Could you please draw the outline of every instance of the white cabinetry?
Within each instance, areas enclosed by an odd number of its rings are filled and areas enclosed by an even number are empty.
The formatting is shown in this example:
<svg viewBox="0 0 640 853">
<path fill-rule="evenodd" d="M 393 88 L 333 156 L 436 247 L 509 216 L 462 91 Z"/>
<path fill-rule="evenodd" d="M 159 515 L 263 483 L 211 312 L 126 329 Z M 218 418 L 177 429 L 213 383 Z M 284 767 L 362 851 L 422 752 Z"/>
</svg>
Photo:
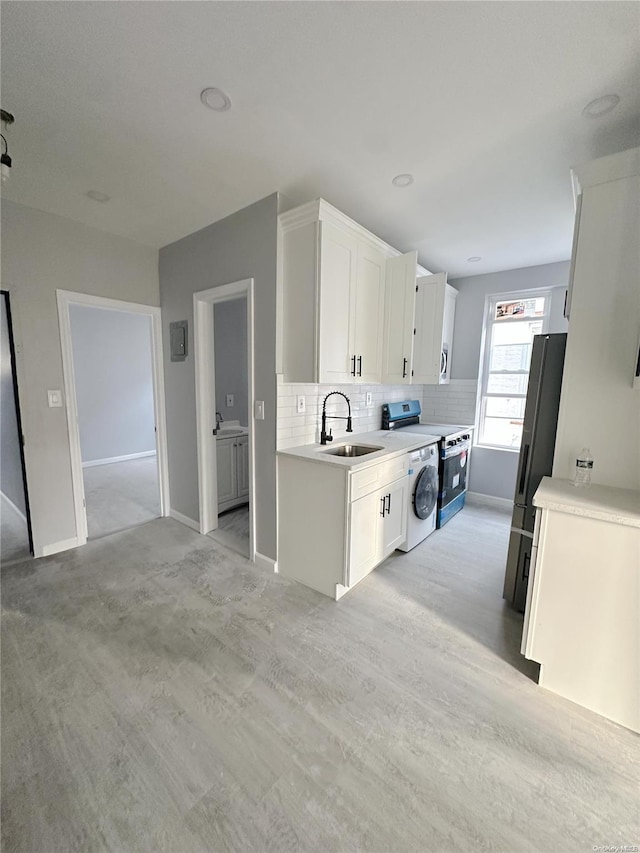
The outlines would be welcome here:
<svg viewBox="0 0 640 853">
<path fill-rule="evenodd" d="M 241 504 L 247 503 L 249 492 L 248 453 L 248 435 L 238 437 L 220 438 L 216 440 L 217 481 L 218 497 L 218 511 L 220 512 Z"/>
<path fill-rule="evenodd" d="M 403 454 L 354 472 L 343 466 L 320 463 L 281 453 L 278 458 L 279 510 L 278 565 L 279 572 L 333 598 L 338 598 L 365 577 L 405 540 L 408 492 L 407 457 Z"/>
<path fill-rule="evenodd" d="M 568 299 L 570 313 L 553 468 L 553 477 L 570 478 L 581 446 L 589 447 L 594 459 L 592 482 L 625 488 L 640 488 L 640 400 L 633 386 L 637 368 L 640 325 L 640 147 L 593 161 L 575 170 L 574 181 L 579 197 L 571 263 L 571 283 Z"/>
<path fill-rule="evenodd" d="M 382 383 L 397 385 L 411 383 L 412 360 L 415 320 L 417 252 L 410 253 L 386 260 L 386 270 L 385 319 L 384 331 Z"/>
<path fill-rule="evenodd" d="M 521 653 L 540 664 L 539 685 L 636 731 L 640 731 L 640 630 L 638 625 L 640 530 L 640 492 L 595 485 L 587 489 L 575 489 L 570 481 L 544 478 L 534 498 L 536 506 L 535 550 L 531 563 Z"/>
<path fill-rule="evenodd" d="M 394 307 L 392 326 L 385 337 L 385 295 L 389 273 L 395 280 L 406 275 L 403 267 L 388 273 L 387 261 L 398 256 L 398 252 L 321 199 L 280 215 L 279 221 L 280 234 L 279 285 L 279 349 L 282 363 L 279 367 L 285 382 L 302 382 L 332 384 L 381 382 L 387 367 L 383 365 L 384 341 L 390 340 L 394 354 L 391 370 L 398 371 L 396 356 L 411 358 L 405 334 L 412 323 L 405 323 L 405 318 L 414 313 L 412 301 Z M 416 254 L 404 256 L 411 259 L 413 280 L 416 275 Z"/>
<path fill-rule="evenodd" d="M 446 272 L 419 278 L 417 282 L 415 317 L 416 332 L 414 342 L 412 382 L 416 384 L 448 384 L 450 380 L 450 369 L 457 291 L 446 282 Z"/>
</svg>

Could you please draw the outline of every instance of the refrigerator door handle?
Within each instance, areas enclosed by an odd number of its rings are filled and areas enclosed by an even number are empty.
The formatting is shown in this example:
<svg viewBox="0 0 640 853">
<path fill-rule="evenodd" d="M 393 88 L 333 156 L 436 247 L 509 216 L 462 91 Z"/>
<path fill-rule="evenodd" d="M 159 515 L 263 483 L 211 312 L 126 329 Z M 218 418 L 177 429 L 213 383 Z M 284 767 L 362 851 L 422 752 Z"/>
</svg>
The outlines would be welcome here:
<svg viewBox="0 0 640 853">
<path fill-rule="evenodd" d="M 528 479 L 528 469 L 530 445 L 529 444 L 525 444 L 522 450 L 522 461 L 520 477 L 518 488 L 518 496 L 524 495 L 525 485 Z"/>
</svg>

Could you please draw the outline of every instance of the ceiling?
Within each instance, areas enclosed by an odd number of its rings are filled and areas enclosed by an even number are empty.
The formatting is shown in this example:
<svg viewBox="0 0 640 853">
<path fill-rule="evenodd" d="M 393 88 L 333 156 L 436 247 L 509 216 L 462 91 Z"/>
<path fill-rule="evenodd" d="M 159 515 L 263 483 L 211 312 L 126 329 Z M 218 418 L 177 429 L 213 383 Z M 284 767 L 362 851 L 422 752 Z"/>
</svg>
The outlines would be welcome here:
<svg viewBox="0 0 640 853">
<path fill-rule="evenodd" d="M 14 167 L 2 195 L 17 202 L 74 219 L 155 247 L 163 246 L 278 190 L 296 205 L 320 195 L 401 250 L 417 249 L 423 265 L 454 277 L 558 261 L 570 257 L 573 211 L 569 169 L 573 164 L 638 145 L 640 137 L 640 4 L 635 2 L 481 2 L 2 2 L 2 106 L 17 117 L 7 134 Z M 619 107 L 598 120 L 581 115 L 586 102 L 611 92 L 621 96 Z M 222 88 L 232 100 L 232 109 L 219 114 L 202 106 L 199 95 L 208 85 Z M 416 178 L 409 188 L 395 188 L 390 180 L 401 172 Z M 108 194 L 112 200 L 101 204 L 85 196 L 90 189 Z"/>
</svg>

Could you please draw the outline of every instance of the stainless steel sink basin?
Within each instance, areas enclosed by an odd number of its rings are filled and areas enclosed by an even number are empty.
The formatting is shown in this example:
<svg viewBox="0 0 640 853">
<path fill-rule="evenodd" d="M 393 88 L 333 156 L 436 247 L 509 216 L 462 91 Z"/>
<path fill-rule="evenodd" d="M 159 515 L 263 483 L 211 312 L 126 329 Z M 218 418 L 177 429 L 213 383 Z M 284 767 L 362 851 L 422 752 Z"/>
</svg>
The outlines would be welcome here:
<svg viewBox="0 0 640 853">
<path fill-rule="evenodd" d="M 356 445 L 347 444 L 327 449 L 325 453 L 341 457 L 357 457 L 366 455 L 384 449 L 379 446 Z"/>
</svg>

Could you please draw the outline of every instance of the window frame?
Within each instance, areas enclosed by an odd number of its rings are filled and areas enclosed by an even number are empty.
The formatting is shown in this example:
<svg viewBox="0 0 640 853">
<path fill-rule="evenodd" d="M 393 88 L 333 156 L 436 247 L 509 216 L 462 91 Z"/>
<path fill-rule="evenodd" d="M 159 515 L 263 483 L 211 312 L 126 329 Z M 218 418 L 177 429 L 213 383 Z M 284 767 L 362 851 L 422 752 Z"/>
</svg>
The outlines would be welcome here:
<svg viewBox="0 0 640 853">
<path fill-rule="evenodd" d="M 537 288 L 526 290 L 487 294 L 485 298 L 481 344 L 475 426 L 474 435 L 474 445 L 481 448 L 520 454 L 521 445 L 515 447 L 490 443 L 482 440 L 482 428 L 485 417 L 487 397 L 493 397 L 510 399 L 517 398 L 526 399 L 526 394 L 508 394 L 494 393 L 488 394 L 487 389 L 489 379 L 492 332 L 494 326 L 509 323 L 531 322 L 531 317 L 514 317 L 501 321 L 495 319 L 496 303 L 526 300 L 545 297 L 545 309 L 542 318 L 542 329 L 540 334 L 548 334 L 552 295 L 552 288 Z M 526 371 L 520 371 L 518 375 L 524 375 Z M 526 373 L 528 382 L 529 369 Z"/>
</svg>

